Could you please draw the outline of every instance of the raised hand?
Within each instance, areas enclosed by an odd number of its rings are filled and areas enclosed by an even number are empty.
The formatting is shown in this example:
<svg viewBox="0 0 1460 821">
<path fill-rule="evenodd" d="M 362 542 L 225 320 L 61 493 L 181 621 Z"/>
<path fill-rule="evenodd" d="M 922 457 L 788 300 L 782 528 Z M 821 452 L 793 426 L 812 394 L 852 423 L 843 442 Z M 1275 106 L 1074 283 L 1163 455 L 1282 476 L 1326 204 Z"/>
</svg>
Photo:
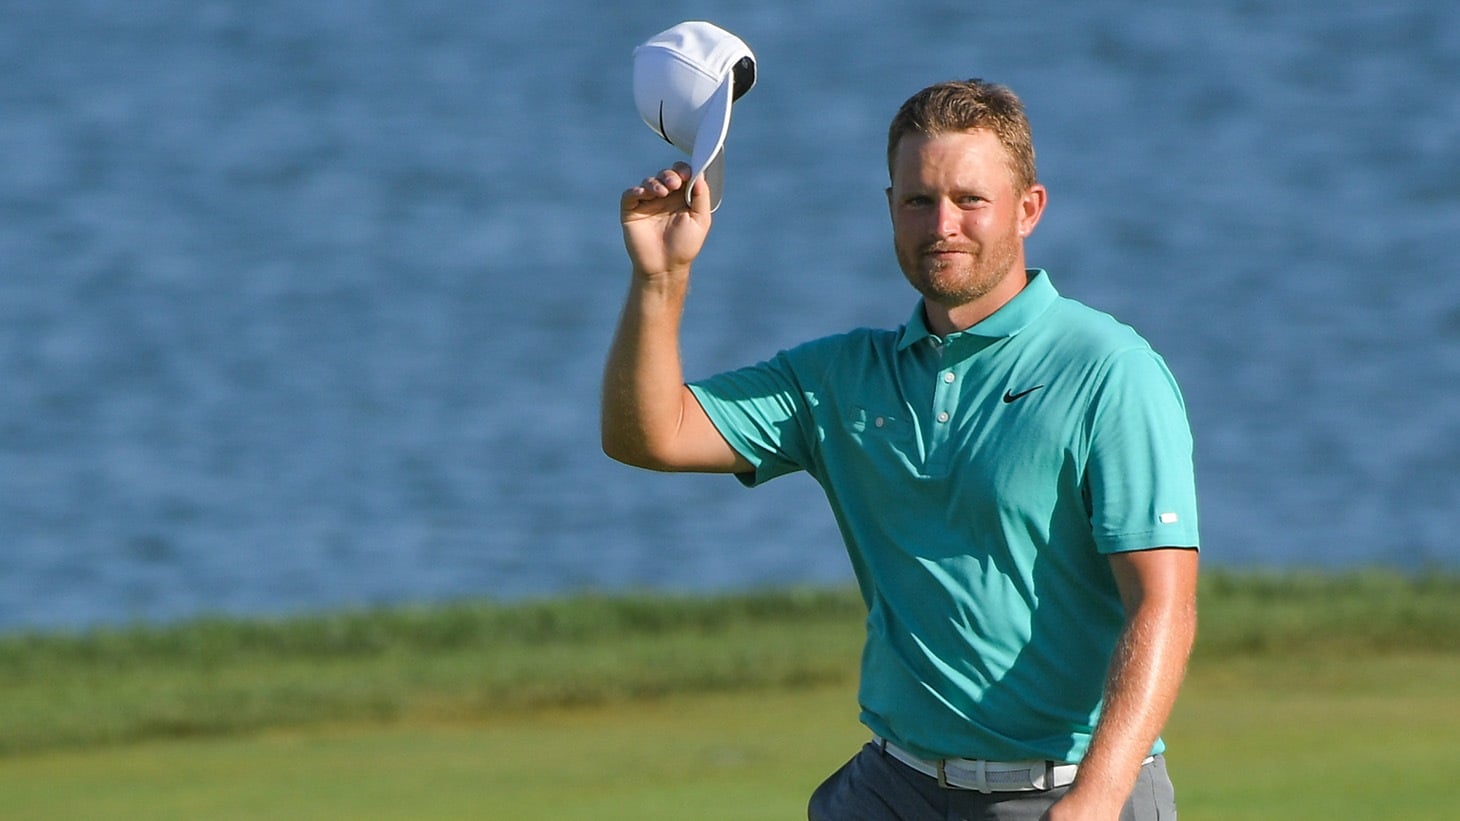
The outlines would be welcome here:
<svg viewBox="0 0 1460 821">
<path fill-rule="evenodd" d="M 685 202 L 684 189 L 691 177 L 691 166 L 681 162 L 624 191 L 621 197 L 621 220 L 626 248 L 636 276 L 655 278 L 667 275 L 685 275 L 702 248 L 711 224 L 710 197 L 707 185 L 702 178 L 696 183 L 691 206 Z"/>
</svg>

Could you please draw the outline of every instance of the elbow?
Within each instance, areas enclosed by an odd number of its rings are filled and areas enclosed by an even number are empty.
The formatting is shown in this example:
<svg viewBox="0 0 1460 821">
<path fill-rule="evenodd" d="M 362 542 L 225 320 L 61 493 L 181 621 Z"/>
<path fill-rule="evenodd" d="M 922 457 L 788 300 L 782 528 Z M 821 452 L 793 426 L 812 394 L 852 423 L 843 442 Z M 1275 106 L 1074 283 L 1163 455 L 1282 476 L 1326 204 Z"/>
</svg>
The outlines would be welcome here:
<svg viewBox="0 0 1460 821">
<path fill-rule="evenodd" d="M 620 437 L 614 435 L 606 427 L 601 434 L 600 441 L 602 452 L 609 458 L 615 461 L 632 466 L 640 466 L 634 449 L 627 446 Z"/>
<path fill-rule="evenodd" d="M 611 460 L 634 467 L 643 467 L 639 460 L 633 451 L 624 447 L 619 443 L 604 437 L 601 442 L 602 452 Z"/>
<path fill-rule="evenodd" d="M 633 441 L 605 430 L 601 437 L 601 447 L 604 455 L 615 461 L 632 467 L 658 471 L 670 470 L 665 461 L 655 457 L 653 450 L 644 443 Z"/>
</svg>

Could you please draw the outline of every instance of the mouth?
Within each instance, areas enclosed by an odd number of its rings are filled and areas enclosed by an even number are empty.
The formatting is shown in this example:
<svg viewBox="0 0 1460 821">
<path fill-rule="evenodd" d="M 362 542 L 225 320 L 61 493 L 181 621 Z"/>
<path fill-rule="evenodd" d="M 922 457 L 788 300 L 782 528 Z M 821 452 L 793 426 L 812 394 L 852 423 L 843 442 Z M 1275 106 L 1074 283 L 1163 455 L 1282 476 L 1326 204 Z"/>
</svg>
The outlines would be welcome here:
<svg viewBox="0 0 1460 821">
<path fill-rule="evenodd" d="M 939 257 L 973 253 L 973 249 L 957 246 L 935 245 L 931 245 L 924 248 L 922 252 L 924 256 L 934 256 Z"/>
<path fill-rule="evenodd" d="M 942 246 L 934 246 L 923 249 L 922 256 L 926 259 L 941 262 L 951 260 L 963 256 L 971 255 L 972 251 L 968 249 Z"/>
</svg>

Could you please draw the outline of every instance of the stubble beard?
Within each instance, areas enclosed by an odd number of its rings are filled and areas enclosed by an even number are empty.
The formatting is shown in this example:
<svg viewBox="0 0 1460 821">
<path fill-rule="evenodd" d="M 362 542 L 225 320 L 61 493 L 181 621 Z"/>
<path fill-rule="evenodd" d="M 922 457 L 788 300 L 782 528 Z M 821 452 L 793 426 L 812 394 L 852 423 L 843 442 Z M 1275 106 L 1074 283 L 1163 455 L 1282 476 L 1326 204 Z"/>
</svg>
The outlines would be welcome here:
<svg viewBox="0 0 1460 821">
<path fill-rule="evenodd" d="M 989 293 L 1014 271 L 1018 258 L 1018 241 L 1010 238 L 991 246 L 974 246 L 944 243 L 928 243 L 908 252 L 898 248 L 899 262 L 906 278 L 927 301 L 952 309 L 975 302 Z M 954 251 L 960 254 L 952 259 L 932 259 L 927 255 L 939 251 Z"/>
</svg>

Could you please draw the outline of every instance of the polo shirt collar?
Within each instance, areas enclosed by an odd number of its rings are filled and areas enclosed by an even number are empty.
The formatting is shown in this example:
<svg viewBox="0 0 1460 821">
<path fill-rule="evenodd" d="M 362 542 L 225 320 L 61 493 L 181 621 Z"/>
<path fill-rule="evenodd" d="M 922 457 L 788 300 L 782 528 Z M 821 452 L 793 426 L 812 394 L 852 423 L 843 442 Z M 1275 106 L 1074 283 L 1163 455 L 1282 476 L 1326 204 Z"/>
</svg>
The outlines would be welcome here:
<svg viewBox="0 0 1460 821">
<path fill-rule="evenodd" d="M 992 340 L 1014 336 L 1029 325 L 1051 305 L 1059 295 L 1044 269 L 1027 269 L 1028 282 L 1025 287 L 1008 302 L 988 317 L 968 329 L 950 334 L 943 342 L 948 343 L 965 336 L 979 337 Z M 937 337 L 927 327 L 923 301 L 919 300 L 912 316 L 904 327 L 898 342 L 899 351 L 930 337 Z"/>
</svg>

